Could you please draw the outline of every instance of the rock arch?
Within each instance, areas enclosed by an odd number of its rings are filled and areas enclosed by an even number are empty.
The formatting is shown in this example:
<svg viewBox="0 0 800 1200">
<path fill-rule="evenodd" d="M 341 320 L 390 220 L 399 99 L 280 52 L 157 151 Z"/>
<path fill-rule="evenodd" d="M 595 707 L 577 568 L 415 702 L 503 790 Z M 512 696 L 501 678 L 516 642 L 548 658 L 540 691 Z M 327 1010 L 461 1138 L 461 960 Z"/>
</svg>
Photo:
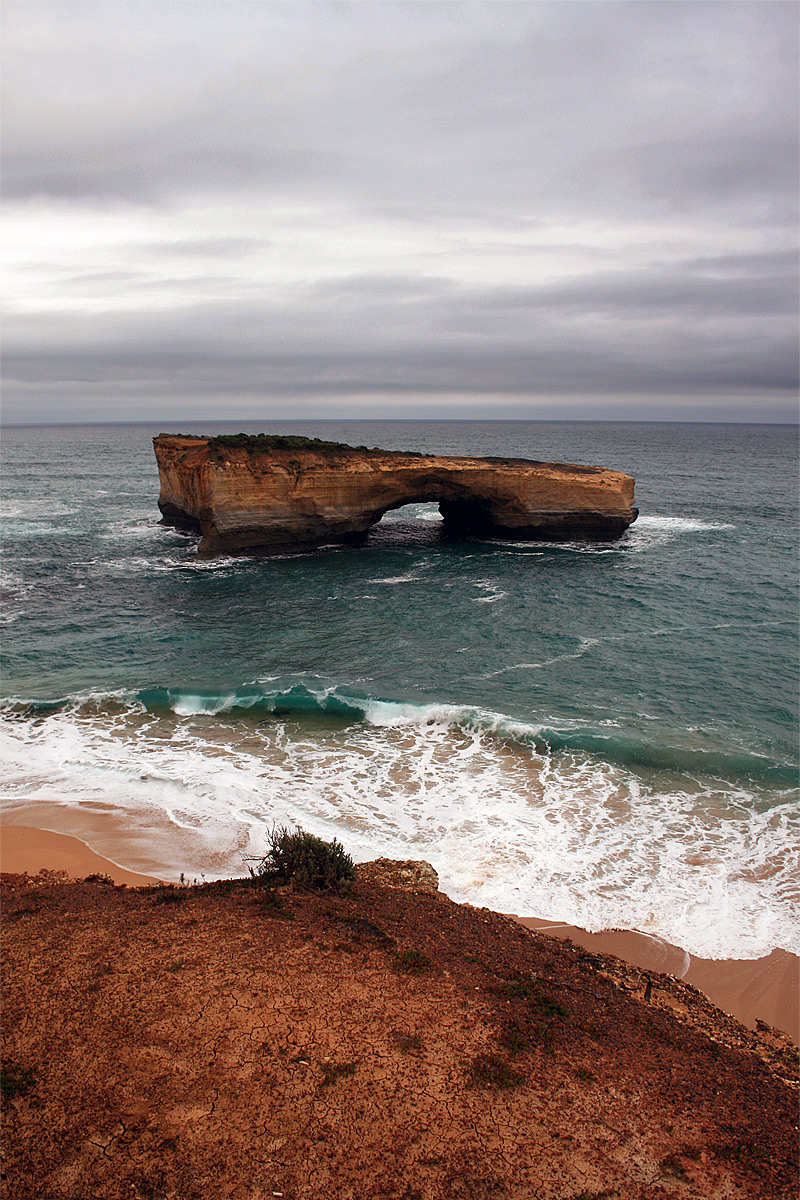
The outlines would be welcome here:
<svg viewBox="0 0 800 1200">
<path fill-rule="evenodd" d="M 597 466 L 537 462 L 533 460 L 439 456 L 367 449 L 297 438 L 237 435 L 227 438 L 204 438 L 162 434 L 153 440 L 161 484 L 159 506 L 165 521 L 202 532 L 201 553 L 283 550 L 363 537 L 386 512 L 410 503 L 437 502 L 446 525 L 455 531 L 499 538 L 562 540 L 580 539 L 605 540 L 618 537 L 635 520 L 634 481 L 629 475 Z"/>
</svg>

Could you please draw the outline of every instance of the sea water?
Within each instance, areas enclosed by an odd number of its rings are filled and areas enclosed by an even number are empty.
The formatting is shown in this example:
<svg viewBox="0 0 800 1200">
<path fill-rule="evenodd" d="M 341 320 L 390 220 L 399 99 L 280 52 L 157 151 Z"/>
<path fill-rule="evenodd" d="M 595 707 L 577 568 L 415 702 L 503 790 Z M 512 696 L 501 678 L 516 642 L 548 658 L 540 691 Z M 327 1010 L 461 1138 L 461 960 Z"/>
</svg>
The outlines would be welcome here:
<svg viewBox="0 0 800 1200">
<path fill-rule="evenodd" d="M 639 928 L 705 956 L 755 957 L 776 948 L 800 950 L 796 910 L 798 875 L 797 429 L 785 426 L 607 423 L 344 421 L 7 428 L 3 433 L 3 562 L 2 793 L 6 812 L 23 822 L 28 802 L 60 806 L 64 830 L 82 813 L 113 813 L 167 836 L 161 876 L 241 874 L 246 856 L 263 852 L 272 825 L 289 823 L 342 843 L 358 860 L 385 855 L 429 859 L 449 896 L 473 904 L 600 928 Z M 363 543 L 277 557 L 196 559 L 196 540 L 159 523 L 157 470 L 151 440 L 157 432 L 234 432 L 241 429 L 312 436 L 358 444 L 450 454 L 504 455 L 604 465 L 634 474 L 640 518 L 617 542 L 604 544 L 509 542 L 447 536 L 435 505 L 413 505 L 388 513 Z"/>
</svg>

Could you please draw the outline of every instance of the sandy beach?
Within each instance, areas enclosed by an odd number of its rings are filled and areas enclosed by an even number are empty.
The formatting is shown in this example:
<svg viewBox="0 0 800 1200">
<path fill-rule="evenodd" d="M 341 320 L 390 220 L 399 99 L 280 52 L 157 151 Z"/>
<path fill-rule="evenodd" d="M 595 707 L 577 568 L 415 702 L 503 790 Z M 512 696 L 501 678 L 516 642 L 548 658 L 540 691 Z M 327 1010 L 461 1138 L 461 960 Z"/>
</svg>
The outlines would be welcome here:
<svg viewBox="0 0 800 1200">
<path fill-rule="evenodd" d="M 0 829 L 0 870 L 4 873 L 25 873 L 34 875 L 42 871 L 65 871 L 70 878 L 84 878 L 93 874 L 108 875 L 116 885 L 143 886 L 159 882 L 156 877 L 128 870 L 95 852 L 85 843 L 75 837 L 31 827 L 3 825 Z"/>
<path fill-rule="evenodd" d="M 656 937 L 633 931 L 614 930 L 594 934 L 570 925 L 540 918 L 517 916 L 523 925 L 561 939 L 567 939 L 593 952 L 614 955 L 646 971 L 670 974 L 703 991 L 713 1003 L 753 1029 L 757 1020 L 785 1031 L 800 1045 L 800 961 L 796 955 L 780 950 L 757 960 L 709 960 L 694 957 Z M 41 870 L 64 870 L 72 879 L 94 874 L 108 874 L 117 885 L 140 886 L 158 881 L 158 875 L 129 869 L 121 863 L 139 866 L 148 859 L 141 835 L 125 829 L 121 822 L 111 825 L 107 814 L 98 815 L 93 823 L 101 831 L 104 850 L 113 844 L 113 859 L 94 851 L 86 842 L 64 833 L 18 824 L 3 824 L 0 828 L 0 868 L 3 872 L 36 874 Z"/>
</svg>

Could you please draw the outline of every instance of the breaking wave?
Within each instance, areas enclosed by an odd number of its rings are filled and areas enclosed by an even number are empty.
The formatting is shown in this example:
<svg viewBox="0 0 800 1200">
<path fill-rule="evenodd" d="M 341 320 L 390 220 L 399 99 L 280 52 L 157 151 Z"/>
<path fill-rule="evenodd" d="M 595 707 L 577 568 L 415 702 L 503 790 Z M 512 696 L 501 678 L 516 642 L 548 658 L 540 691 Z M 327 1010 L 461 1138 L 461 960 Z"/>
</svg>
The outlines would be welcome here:
<svg viewBox="0 0 800 1200">
<path fill-rule="evenodd" d="M 158 686 L 139 690 L 7 703 L 0 723 L 7 806 L 17 799 L 76 808 L 103 806 L 165 824 L 196 845 L 195 861 L 173 857 L 159 868 L 165 877 L 210 866 L 204 850 L 213 841 L 217 874 L 240 873 L 242 852 L 261 852 L 272 822 L 296 822 L 324 837 L 338 836 L 360 860 L 382 855 L 428 858 L 440 873 L 443 889 L 453 898 L 506 911 L 558 917 L 591 929 L 619 926 L 646 930 L 706 957 L 759 956 L 777 947 L 795 949 L 791 910 L 797 898 L 797 812 L 791 798 L 792 769 L 727 747 L 670 744 L 651 735 L 609 727 L 549 727 L 475 707 L 381 699 L 315 681 L 275 679 L 218 691 Z"/>
</svg>

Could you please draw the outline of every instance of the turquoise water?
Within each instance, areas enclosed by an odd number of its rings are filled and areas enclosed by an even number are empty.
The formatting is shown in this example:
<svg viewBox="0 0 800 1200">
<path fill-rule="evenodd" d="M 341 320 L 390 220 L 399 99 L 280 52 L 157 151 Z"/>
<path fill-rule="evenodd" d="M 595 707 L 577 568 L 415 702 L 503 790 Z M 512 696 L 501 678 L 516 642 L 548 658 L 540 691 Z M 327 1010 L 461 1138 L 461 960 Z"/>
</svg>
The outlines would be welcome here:
<svg viewBox="0 0 800 1200">
<path fill-rule="evenodd" d="M 159 524 L 157 471 L 147 424 L 6 429 L 3 436 L 4 804 L 54 803 L 70 814 L 110 809 L 175 834 L 187 861 L 163 863 L 162 870 L 240 871 L 242 854 L 259 851 L 273 821 L 295 821 L 326 837 L 338 836 L 357 856 L 425 857 L 434 863 L 449 895 L 491 907 L 568 920 L 590 927 L 639 927 L 703 955 L 754 956 L 776 947 L 799 949 L 794 912 L 798 875 L 797 431 L 795 427 L 507 422 L 291 422 L 216 425 L 179 422 L 182 432 L 274 431 L 431 452 L 493 454 L 604 464 L 634 474 L 640 519 L 617 543 L 593 546 L 456 540 L 445 535 L 435 506 L 415 505 L 388 514 L 364 544 L 281 558 L 194 560 L 195 541 Z"/>
</svg>

